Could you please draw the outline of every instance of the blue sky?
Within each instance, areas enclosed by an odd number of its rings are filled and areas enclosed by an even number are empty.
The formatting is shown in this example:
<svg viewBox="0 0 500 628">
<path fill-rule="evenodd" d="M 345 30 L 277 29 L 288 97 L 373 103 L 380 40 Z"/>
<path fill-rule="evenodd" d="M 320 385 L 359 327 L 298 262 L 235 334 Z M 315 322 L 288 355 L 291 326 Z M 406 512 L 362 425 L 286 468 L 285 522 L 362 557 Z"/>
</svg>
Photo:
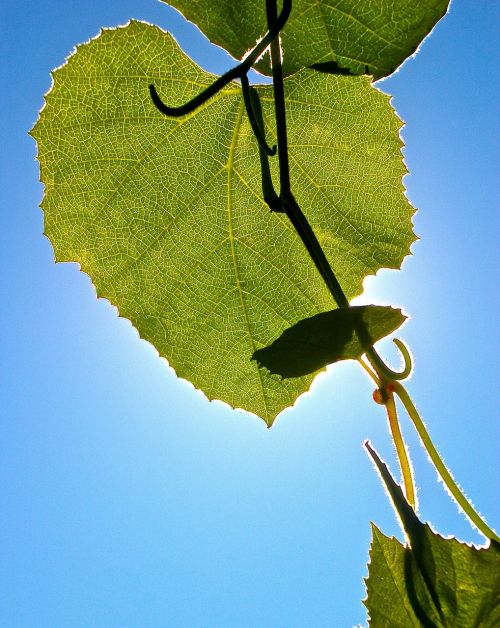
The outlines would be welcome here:
<svg viewBox="0 0 500 628">
<path fill-rule="evenodd" d="M 232 62 L 170 8 L 154 0 L 96 2 L 5 0 L 0 10 L 2 67 L 0 225 L 1 300 L 0 461 L 0 625 L 8 627 L 301 627 L 352 626 L 367 621 L 361 602 L 372 520 L 387 534 L 400 534 L 396 519 L 361 444 L 367 437 L 396 470 L 383 410 L 371 402 L 372 385 L 352 362 L 334 367 L 314 385 L 314 394 L 303 398 L 268 431 L 262 421 L 208 401 L 174 373 L 105 300 L 97 301 L 89 279 L 72 264 L 55 264 L 38 205 L 42 197 L 33 139 L 27 136 L 50 85 L 50 70 L 62 64 L 74 45 L 96 35 L 100 27 L 122 24 L 132 17 L 153 22 L 172 32 L 187 52 L 205 68 L 220 73 Z M 401 305 L 411 317 L 401 334 L 411 347 L 417 365 L 409 389 L 453 474 L 492 526 L 498 527 L 498 379 L 498 216 L 495 183 L 499 59 L 495 39 L 500 9 L 494 0 L 458 0 L 417 55 L 378 87 L 394 96 L 393 104 L 404 121 L 405 158 L 411 173 L 405 180 L 410 200 L 419 209 L 414 226 L 420 238 L 400 272 L 382 272 L 366 282 L 365 301 Z M 402 421 L 415 464 L 422 517 L 442 533 L 477 543 L 482 540 L 448 499 L 407 421 Z M 381 350 L 394 359 L 393 349 L 386 343 Z"/>
</svg>

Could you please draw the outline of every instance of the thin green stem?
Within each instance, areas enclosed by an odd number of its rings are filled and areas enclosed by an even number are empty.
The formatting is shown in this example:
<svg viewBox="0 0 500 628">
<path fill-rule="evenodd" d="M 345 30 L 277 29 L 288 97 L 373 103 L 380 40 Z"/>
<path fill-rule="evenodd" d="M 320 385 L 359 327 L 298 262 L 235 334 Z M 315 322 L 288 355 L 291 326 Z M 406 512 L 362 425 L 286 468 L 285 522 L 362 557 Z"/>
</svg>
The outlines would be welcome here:
<svg viewBox="0 0 500 628">
<path fill-rule="evenodd" d="M 424 447 L 442 480 L 450 493 L 462 510 L 466 514 L 477 529 L 488 538 L 500 543 L 500 537 L 492 530 L 475 510 L 460 489 L 449 472 L 436 449 L 420 416 L 406 390 L 399 382 L 394 382 L 394 392 L 399 397 L 412 421 Z"/>
<path fill-rule="evenodd" d="M 416 496 L 413 479 L 413 472 L 406 446 L 401 431 L 398 419 L 396 407 L 393 394 L 389 391 L 387 400 L 385 404 L 390 429 L 396 450 L 397 455 L 402 474 L 406 499 L 415 511 L 416 509 Z"/>
<path fill-rule="evenodd" d="M 374 382 L 378 389 L 382 384 L 382 383 L 376 373 L 362 358 L 358 358 L 358 362 L 368 375 Z"/>
<path fill-rule="evenodd" d="M 391 388 L 392 384 L 386 385 L 381 380 L 375 371 L 365 362 L 363 358 L 359 358 L 358 362 L 378 387 L 374 394 L 374 400 L 378 403 L 385 406 L 387 414 L 390 431 L 393 439 L 403 479 L 406 498 L 408 502 L 416 512 L 417 507 L 416 494 L 414 483 L 414 475 L 411 461 L 409 457 L 408 452 L 400 427 L 393 393 Z"/>
</svg>

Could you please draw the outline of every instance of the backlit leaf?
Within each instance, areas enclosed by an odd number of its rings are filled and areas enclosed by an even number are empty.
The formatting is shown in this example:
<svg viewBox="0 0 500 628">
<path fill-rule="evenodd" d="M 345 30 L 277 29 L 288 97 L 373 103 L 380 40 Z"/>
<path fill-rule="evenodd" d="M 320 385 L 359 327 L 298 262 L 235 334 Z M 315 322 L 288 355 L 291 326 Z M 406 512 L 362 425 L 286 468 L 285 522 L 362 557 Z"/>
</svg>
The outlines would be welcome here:
<svg viewBox="0 0 500 628">
<path fill-rule="evenodd" d="M 336 62 L 358 74 L 367 72 L 378 78 L 389 75 L 408 57 L 414 53 L 417 47 L 447 10 L 449 0 L 362 0 L 293 0 L 291 15 L 282 32 L 283 62 L 285 75 L 317 63 Z M 211 41 L 221 46 L 237 59 L 241 58 L 267 30 L 265 0 L 185 0 L 168 0 L 168 4 L 174 6 L 188 19 L 195 23 Z M 266 57 L 258 68 L 269 75 L 269 65 Z"/>
<path fill-rule="evenodd" d="M 334 306 L 300 240 L 283 214 L 272 214 L 262 200 L 258 148 L 245 115 L 239 84 L 233 83 L 191 115 L 175 119 L 164 117 L 152 104 L 147 87 L 152 81 L 167 104 L 181 105 L 214 80 L 180 52 L 173 38 L 158 28 L 133 21 L 127 27 L 103 31 L 97 38 L 79 47 L 64 66 L 54 72 L 54 83 L 32 134 L 37 141 L 44 196 L 45 231 L 53 245 L 57 261 L 76 261 L 91 278 L 99 296 L 107 298 L 169 362 L 179 376 L 187 379 L 208 396 L 260 415 L 268 424 L 310 386 L 313 374 L 287 381 L 260 370 L 251 356 L 299 321 Z M 361 292 L 363 278 L 383 267 L 398 268 L 412 241 L 411 218 L 413 211 L 405 197 L 401 180 L 405 170 L 401 157 L 400 122 L 389 105 L 389 98 L 372 87 L 367 77 L 342 77 L 305 70 L 287 80 L 291 173 L 296 196 L 326 252 L 349 298 Z M 274 136 L 271 90 L 263 86 L 260 90 L 269 140 Z M 270 162 L 276 176 L 276 158 Z"/>
</svg>

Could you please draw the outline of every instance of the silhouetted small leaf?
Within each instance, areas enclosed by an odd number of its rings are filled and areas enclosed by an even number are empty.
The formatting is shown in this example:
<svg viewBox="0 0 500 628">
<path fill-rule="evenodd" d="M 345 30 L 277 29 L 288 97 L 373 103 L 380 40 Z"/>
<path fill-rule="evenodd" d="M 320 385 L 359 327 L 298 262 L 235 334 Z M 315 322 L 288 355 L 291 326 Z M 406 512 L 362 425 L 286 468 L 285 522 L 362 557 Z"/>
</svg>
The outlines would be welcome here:
<svg viewBox="0 0 500 628">
<path fill-rule="evenodd" d="M 366 444 L 390 495 L 408 538 L 408 546 L 403 546 L 396 538 L 385 537 L 376 526 L 372 526 L 373 538 L 370 552 L 369 575 L 367 582 L 368 599 L 364 602 L 368 609 L 371 627 L 402 626 L 411 626 L 468 628 L 472 626 L 494 627 L 500 625 L 500 550 L 493 541 L 487 549 L 478 549 L 459 542 L 456 538 L 445 539 L 434 533 L 428 525 L 422 523 L 406 500 L 401 489 L 395 482 L 386 466 L 371 447 Z"/>
<path fill-rule="evenodd" d="M 259 365 L 267 368 L 271 373 L 280 375 L 284 378 L 299 377 L 315 372 L 329 364 L 342 360 L 359 358 L 369 346 L 397 329 L 406 319 L 401 310 L 389 307 L 369 305 L 371 306 L 356 306 L 324 312 L 302 320 L 284 331 L 271 345 L 255 351 L 252 357 Z"/>
</svg>

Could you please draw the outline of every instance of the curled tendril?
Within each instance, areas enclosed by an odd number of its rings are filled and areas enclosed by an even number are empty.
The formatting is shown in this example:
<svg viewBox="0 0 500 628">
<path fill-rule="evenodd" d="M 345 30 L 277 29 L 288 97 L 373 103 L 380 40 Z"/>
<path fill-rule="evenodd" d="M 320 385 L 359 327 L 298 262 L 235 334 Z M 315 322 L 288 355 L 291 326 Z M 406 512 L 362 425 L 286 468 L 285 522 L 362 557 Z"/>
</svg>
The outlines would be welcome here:
<svg viewBox="0 0 500 628">
<path fill-rule="evenodd" d="M 403 370 L 399 372 L 390 369 L 384 362 L 373 347 L 367 352 L 367 354 L 379 373 L 386 379 L 399 381 L 408 378 L 411 373 L 413 366 L 411 356 L 409 350 L 401 340 L 394 338 L 393 341 L 399 350 L 403 358 L 404 366 Z"/>
<path fill-rule="evenodd" d="M 217 93 L 233 80 L 245 76 L 256 61 L 264 52 L 269 45 L 282 29 L 289 17 L 293 0 L 284 0 L 283 7 L 281 12 L 277 20 L 261 40 L 240 64 L 215 80 L 212 84 L 199 94 L 185 104 L 178 107 L 170 107 L 164 104 L 156 90 L 154 84 L 149 84 L 149 89 L 152 101 L 158 110 L 165 115 L 172 117 L 179 117 L 187 114 L 193 111 L 204 103 Z"/>
</svg>

